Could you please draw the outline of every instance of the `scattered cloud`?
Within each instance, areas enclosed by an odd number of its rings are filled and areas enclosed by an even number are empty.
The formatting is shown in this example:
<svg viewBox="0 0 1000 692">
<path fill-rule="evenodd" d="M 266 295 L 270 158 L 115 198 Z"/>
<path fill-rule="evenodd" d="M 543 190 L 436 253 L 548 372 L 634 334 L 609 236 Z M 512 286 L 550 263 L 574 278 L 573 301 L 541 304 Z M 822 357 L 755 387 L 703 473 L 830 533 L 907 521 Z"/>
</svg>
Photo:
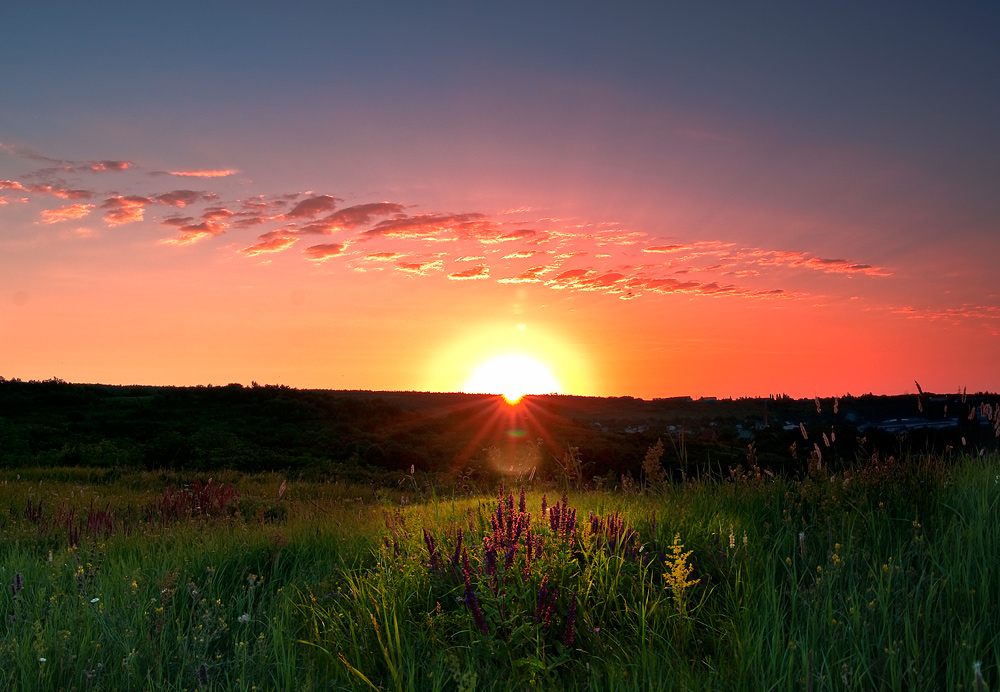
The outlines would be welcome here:
<svg viewBox="0 0 1000 692">
<path fill-rule="evenodd" d="M 469 269 L 448 274 L 448 279 L 455 280 L 489 279 L 489 267 L 484 264 L 480 264 L 475 267 Z"/>
<path fill-rule="evenodd" d="M 96 161 L 85 165 L 87 169 L 94 172 L 112 172 L 123 171 L 133 166 L 131 162 L 122 160 L 106 160 L 102 161 Z"/>
<path fill-rule="evenodd" d="M 42 222 L 46 224 L 50 224 L 65 220 L 78 219 L 88 215 L 95 206 L 91 204 L 75 204 L 55 209 L 42 211 Z"/>
<path fill-rule="evenodd" d="M 498 283 L 539 283 L 543 281 L 542 276 L 547 273 L 554 271 L 557 267 L 554 265 L 545 265 L 530 268 L 518 275 L 514 277 L 499 279 Z"/>
<path fill-rule="evenodd" d="M 324 261 L 330 258 L 338 256 L 343 254 L 347 245 L 340 243 L 328 243 L 309 246 L 304 252 L 309 260 L 316 261 Z"/>
<path fill-rule="evenodd" d="M 535 256 L 539 254 L 547 254 L 543 251 L 535 250 L 521 250 L 509 254 L 503 257 L 503 259 L 512 259 L 529 258 Z"/>
<path fill-rule="evenodd" d="M 242 249 L 240 252 L 249 257 L 254 257 L 262 254 L 279 252 L 288 248 L 300 240 L 298 237 L 287 234 L 280 230 L 270 232 L 263 234 L 258 238 L 259 242 L 255 244 Z"/>
<path fill-rule="evenodd" d="M 441 260 L 432 260 L 424 262 L 407 262 L 399 261 L 395 263 L 395 268 L 404 272 L 420 275 L 425 275 L 434 272 L 439 271 L 443 268 L 443 264 Z"/>
<path fill-rule="evenodd" d="M 206 178 L 214 178 L 227 177 L 238 173 L 238 171 L 229 169 L 224 169 L 220 170 L 198 170 L 176 171 L 170 171 L 169 174 L 174 176 Z"/>
<path fill-rule="evenodd" d="M 393 252 L 373 252 L 375 253 L 370 253 L 364 256 L 363 260 L 374 261 L 380 261 L 380 262 L 397 260 L 403 256 L 401 253 Z"/>
<path fill-rule="evenodd" d="M 217 199 L 217 195 L 213 193 L 208 193 L 190 190 L 175 190 L 150 197 L 152 202 L 168 206 L 173 206 L 182 208 L 195 203 L 203 201 L 213 201 Z"/>
<path fill-rule="evenodd" d="M 319 195 L 310 197 L 297 203 L 294 207 L 285 214 L 285 218 L 289 219 L 298 218 L 312 218 L 319 214 L 331 211 L 335 208 L 339 200 L 329 195 Z"/>
<path fill-rule="evenodd" d="M 119 195 L 108 198 L 100 207 L 105 210 L 103 217 L 108 226 L 115 226 L 142 221 L 144 217 L 144 208 L 151 203 L 148 198 L 134 195 L 126 196 Z"/>
<path fill-rule="evenodd" d="M 9 180 L 0 180 L 0 190 L 8 190 L 21 191 L 34 194 L 44 194 L 70 200 L 80 200 L 91 199 L 94 195 L 93 191 L 82 189 L 71 189 L 64 187 L 45 183 L 35 184 L 23 184 L 17 181 Z"/>
<path fill-rule="evenodd" d="M 445 262 L 468 262 L 476 265 L 442 274 L 451 281 L 484 280 L 507 284 L 532 283 L 555 290 L 603 293 L 629 299 L 648 294 L 682 293 L 709 296 L 787 297 L 795 295 L 779 287 L 785 280 L 811 271 L 834 277 L 891 277 L 892 271 L 844 253 L 831 254 L 745 246 L 719 239 L 693 240 L 679 236 L 657 237 L 624 228 L 609 220 L 594 225 L 578 219 L 530 218 L 529 206 L 513 207 L 489 215 L 475 211 L 410 213 L 414 206 L 386 200 L 341 206 L 345 200 L 328 193 L 259 194 L 236 198 L 222 196 L 223 185 L 212 180 L 235 175 L 238 171 L 187 169 L 144 173 L 128 160 L 65 161 L 27 153 L 22 155 L 50 166 L 16 180 L 0 180 L 1 204 L 14 202 L 14 196 L 42 206 L 40 218 L 45 225 L 84 217 L 98 209 L 108 227 L 141 222 L 164 225 L 172 232 L 162 243 L 181 246 L 226 233 L 241 234 L 252 228 L 257 240 L 236 245 L 238 254 L 249 257 L 284 251 L 305 237 L 338 235 L 340 242 L 310 245 L 301 253 L 309 261 L 344 259 L 359 272 L 379 262 L 415 276 L 443 273 Z M 63 182 L 95 173 L 127 173 L 113 179 L 125 189 L 99 191 Z M 197 178 L 206 189 L 162 189 L 166 176 Z M 414 252 L 413 243 L 447 242 L 448 251 L 431 255 Z M 345 250 L 355 242 L 366 242 L 370 251 L 362 256 Z M 522 271 L 514 262 L 531 259 L 547 262 Z M 957 310 L 933 318 L 950 319 L 979 313 Z M 161 189 L 135 190 L 135 186 L 158 180 Z M 500 257 L 504 265 L 489 267 L 485 257 Z M 53 204 L 52 198 L 70 200 L 71 204 Z"/>
</svg>

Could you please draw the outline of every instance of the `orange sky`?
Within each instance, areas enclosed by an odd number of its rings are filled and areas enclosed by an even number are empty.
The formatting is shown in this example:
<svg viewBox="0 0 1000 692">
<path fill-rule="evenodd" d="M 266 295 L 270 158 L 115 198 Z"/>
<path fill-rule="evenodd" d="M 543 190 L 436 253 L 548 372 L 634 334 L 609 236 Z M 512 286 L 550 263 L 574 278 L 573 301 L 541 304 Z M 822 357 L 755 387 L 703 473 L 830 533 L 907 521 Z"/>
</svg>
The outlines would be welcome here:
<svg viewBox="0 0 1000 692">
<path fill-rule="evenodd" d="M 213 24 L 211 44 L 192 42 L 182 16 L 68 14 L 53 25 L 57 52 L 34 57 L 30 27 L 9 49 L 14 64 L 0 78 L 0 164 L 0 377 L 128 384 L 280 383 L 302 388 L 456 391 L 479 365 L 494 356 L 520 352 L 547 364 L 566 393 L 609 396 L 822 396 L 913 391 L 916 379 L 926 391 L 999 390 L 1000 300 L 995 267 L 1000 251 L 998 96 L 981 93 L 1000 65 L 981 16 L 915 11 L 904 28 L 891 13 L 867 16 L 868 35 L 854 22 L 809 9 L 781 14 L 782 27 L 734 12 L 600 16 L 584 8 L 563 15 L 539 8 L 532 27 L 498 10 L 407 16 L 402 8 L 375 28 L 363 11 L 340 19 L 359 30 L 335 45 L 294 14 Z M 249 28 L 272 34 L 256 48 L 242 40 Z M 823 25 L 826 31 L 801 41 L 796 30 Z M 197 48 L 183 55 L 172 48 L 182 37 Z M 919 48 L 924 39 L 937 46 L 933 61 Z"/>
</svg>

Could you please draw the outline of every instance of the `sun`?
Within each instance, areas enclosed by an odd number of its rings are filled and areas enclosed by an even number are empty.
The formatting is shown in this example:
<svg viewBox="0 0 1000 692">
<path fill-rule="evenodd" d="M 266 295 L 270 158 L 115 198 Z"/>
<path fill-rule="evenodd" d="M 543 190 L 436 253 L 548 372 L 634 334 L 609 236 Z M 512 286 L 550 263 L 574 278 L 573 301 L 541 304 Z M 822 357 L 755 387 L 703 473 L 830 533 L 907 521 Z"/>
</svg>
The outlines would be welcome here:
<svg viewBox="0 0 1000 692">
<path fill-rule="evenodd" d="M 469 393 L 483 393 L 500 394 L 510 403 L 516 403 L 523 395 L 531 394 L 555 393 L 559 391 L 559 384 L 547 367 L 533 358 L 521 355 L 506 355 L 491 359 L 478 367 L 463 387 L 463 391 Z"/>
</svg>

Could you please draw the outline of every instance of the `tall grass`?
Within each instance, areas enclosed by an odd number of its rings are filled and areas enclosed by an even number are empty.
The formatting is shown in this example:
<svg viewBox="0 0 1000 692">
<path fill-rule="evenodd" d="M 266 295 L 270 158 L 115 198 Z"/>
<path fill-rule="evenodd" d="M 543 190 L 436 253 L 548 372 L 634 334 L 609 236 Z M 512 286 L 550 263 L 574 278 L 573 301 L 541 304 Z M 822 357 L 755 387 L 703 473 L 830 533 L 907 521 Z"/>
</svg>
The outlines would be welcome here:
<svg viewBox="0 0 1000 692">
<path fill-rule="evenodd" d="M 487 690 L 579 688 L 601 690 L 745 689 L 888 690 L 976 689 L 975 671 L 996 687 L 1000 665 L 1000 564 L 1000 461 L 995 455 L 944 462 L 941 458 L 873 459 L 834 474 L 815 459 L 799 478 L 767 478 L 755 473 L 647 485 L 644 492 L 562 491 L 546 486 L 501 488 L 472 498 L 439 488 L 410 505 L 373 488 L 334 483 L 284 482 L 280 476 L 227 474 L 212 479 L 140 474 L 83 477 L 50 469 L 0 476 L 0 661 L 0 690 L 217 689 Z"/>
</svg>

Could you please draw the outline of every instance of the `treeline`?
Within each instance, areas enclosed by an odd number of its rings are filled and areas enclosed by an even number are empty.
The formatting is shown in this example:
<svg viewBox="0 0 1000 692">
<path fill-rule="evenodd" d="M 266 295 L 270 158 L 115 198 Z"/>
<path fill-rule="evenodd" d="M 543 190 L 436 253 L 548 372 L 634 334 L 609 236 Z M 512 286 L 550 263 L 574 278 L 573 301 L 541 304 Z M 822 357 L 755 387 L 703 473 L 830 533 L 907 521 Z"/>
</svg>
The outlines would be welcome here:
<svg viewBox="0 0 1000 692">
<path fill-rule="evenodd" d="M 648 449 L 663 439 L 662 465 L 672 475 L 727 474 L 733 467 L 755 465 L 772 472 L 796 472 L 816 450 L 833 464 L 876 453 L 885 455 L 972 444 L 993 438 L 992 432 L 970 422 L 952 431 L 914 433 L 906 437 L 870 429 L 862 436 L 848 420 L 876 403 L 866 398 L 844 400 L 835 414 L 829 402 L 820 414 L 813 401 L 773 402 L 743 401 L 710 403 L 555 396 L 531 397 L 518 407 L 509 407 L 497 397 L 457 394 L 350 392 L 292 389 L 284 386 L 158 387 L 71 384 L 58 380 L 24 382 L 0 379 L 0 466 L 74 466 L 207 471 L 225 468 L 251 472 L 271 470 L 335 475 L 347 479 L 366 480 L 380 474 L 410 471 L 482 478 L 510 471 L 555 476 L 576 473 L 582 479 L 600 477 L 617 484 L 625 474 L 641 482 L 643 461 Z M 781 424 L 787 420 L 804 420 L 809 439 Z M 882 404 L 892 411 L 900 402 L 893 398 Z"/>
</svg>

